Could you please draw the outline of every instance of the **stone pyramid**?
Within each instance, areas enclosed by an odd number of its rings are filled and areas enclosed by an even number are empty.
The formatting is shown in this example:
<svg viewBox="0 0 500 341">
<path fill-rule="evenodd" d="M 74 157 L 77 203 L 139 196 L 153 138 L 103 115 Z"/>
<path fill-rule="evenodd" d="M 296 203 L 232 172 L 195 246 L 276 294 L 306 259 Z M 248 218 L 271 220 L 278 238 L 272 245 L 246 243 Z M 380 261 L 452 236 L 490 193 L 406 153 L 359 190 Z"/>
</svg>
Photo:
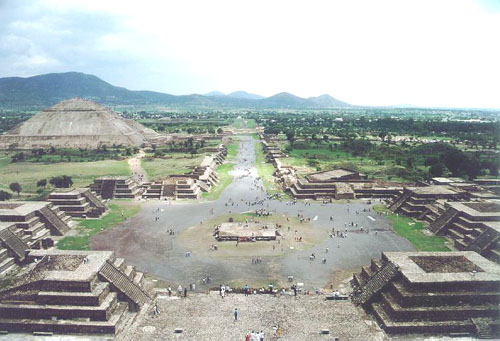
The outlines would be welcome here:
<svg viewBox="0 0 500 341">
<path fill-rule="evenodd" d="M 63 101 L 40 113 L 0 137 L 0 147 L 31 148 L 52 146 L 56 147 L 77 148 L 95 148 L 101 145 L 108 145 L 138 146 L 142 144 L 149 144 L 160 136 L 155 132 L 132 120 L 125 119 L 110 109 L 88 100 L 77 98 Z"/>
</svg>

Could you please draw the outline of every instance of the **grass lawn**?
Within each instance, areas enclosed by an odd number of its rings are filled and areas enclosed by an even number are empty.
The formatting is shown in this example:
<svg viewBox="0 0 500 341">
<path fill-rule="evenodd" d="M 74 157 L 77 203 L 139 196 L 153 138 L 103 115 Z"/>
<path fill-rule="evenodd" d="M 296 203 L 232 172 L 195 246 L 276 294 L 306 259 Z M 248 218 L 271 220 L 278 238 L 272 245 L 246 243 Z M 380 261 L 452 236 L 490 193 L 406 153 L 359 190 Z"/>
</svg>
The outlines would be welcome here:
<svg viewBox="0 0 500 341">
<path fill-rule="evenodd" d="M 155 181 L 163 177 L 174 174 L 183 174 L 192 170 L 195 166 L 199 166 L 206 153 L 192 155 L 188 153 L 174 153 L 169 154 L 170 158 L 155 158 L 151 159 L 149 158 L 141 159 L 141 165 L 146 172 L 149 180 L 151 181 Z"/>
<path fill-rule="evenodd" d="M 92 162 L 63 162 L 51 164 L 24 162 L 10 163 L 10 157 L 0 157 L 0 189 L 8 190 L 9 184 L 15 182 L 20 182 L 22 189 L 21 195 L 25 192 L 33 193 L 37 190 L 36 181 L 43 179 L 50 180 L 51 177 L 64 175 L 71 176 L 75 187 L 82 187 L 90 185 L 96 177 L 107 175 L 130 175 L 130 170 L 126 160 L 120 161 L 112 160 L 108 160 Z"/>
<path fill-rule="evenodd" d="M 238 150 L 238 141 L 235 140 L 227 146 L 228 152 L 225 163 L 218 166 L 216 169 L 219 181 L 209 192 L 202 193 L 202 197 L 208 200 L 216 200 L 222 192 L 232 181 L 234 177 L 229 173 L 233 170 Z"/>
<path fill-rule="evenodd" d="M 418 222 L 411 218 L 405 216 L 393 214 L 389 214 L 387 217 L 392 223 L 392 227 L 395 233 L 405 238 L 414 246 L 417 251 L 451 251 L 445 244 L 446 238 L 439 236 L 429 235 L 424 233 L 425 227 L 422 222 Z M 383 205 L 377 205 L 373 209 L 378 212 L 388 212 L 387 208 Z"/>
<path fill-rule="evenodd" d="M 121 201 L 115 201 L 109 205 L 110 209 L 110 212 L 100 219 L 74 219 L 80 223 L 77 228 L 79 232 L 79 236 L 70 236 L 62 238 L 57 244 L 57 248 L 63 250 L 90 250 L 90 241 L 91 237 L 100 232 L 116 225 L 128 218 L 132 217 L 140 211 L 140 205 L 132 201 L 119 200 Z"/>
</svg>

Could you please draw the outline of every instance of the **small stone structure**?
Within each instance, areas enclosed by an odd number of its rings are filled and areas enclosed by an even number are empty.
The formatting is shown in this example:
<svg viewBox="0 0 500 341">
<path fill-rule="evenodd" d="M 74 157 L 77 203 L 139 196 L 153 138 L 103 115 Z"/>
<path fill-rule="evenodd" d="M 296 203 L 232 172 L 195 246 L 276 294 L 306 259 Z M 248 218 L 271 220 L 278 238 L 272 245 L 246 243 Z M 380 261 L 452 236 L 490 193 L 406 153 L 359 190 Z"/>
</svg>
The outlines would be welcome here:
<svg viewBox="0 0 500 341">
<path fill-rule="evenodd" d="M 364 266 L 359 274 L 354 274 L 352 282 L 355 290 L 352 298 L 354 303 L 360 305 L 373 314 L 384 330 L 389 333 L 411 334 L 470 333 L 482 337 L 498 335 L 500 324 L 500 266 L 484 258 L 476 252 L 383 252 L 381 260 L 372 260 L 371 266 Z"/>
<path fill-rule="evenodd" d="M 219 181 L 216 170 L 217 165 L 222 164 L 227 154 L 227 148 L 222 144 L 217 147 L 215 154 L 205 157 L 199 166 L 197 166 L 191 171 L 185 174 L 178 174 L 170 175 L 167 179 L 163 179 L 147 185 L 146 191 L 143 195 L 144 198 L 153 199 L 162 199 L 166 198 L 173 199 L 198 199 L 202 192 L 208 192 Z"/>
<path fill-rule="evenodd" d="M 214 231 L 214 237 L 219 241 L 264 241 L 275 240 L 280 234 L 277 228 L 271 224 L 265 224 L 254 222 L 241 222 L 239 223 L 233 222 L 223 223 L 216 227 Z"/>
<path fill-rule="evenodd" d="M 498 203 L 489 201 L 480 201 L 478 202 L 447 202 L 443 203 L 443 211 L 429 224 L 429 230 L 436 234 L 449 236 L 454 242 L 455 248 L 459 250 L 466 250 L 475 251 L 488 258 L 500 264 L 500 206 Z"/>
<path fill-rule="evenodd" d="M 139 185 L 132 177 L 126 176 L 106 176 L 104 177 L 100 177 L 94 180 L 94 182 L 91 186 L 91 190 L 101 197 L 103 199 L 117 199 L 128 198 L 133 199 L 138 198 L 143 194 L 143 189 Z"/>
<path fill-rule="evenodd" d="M 3 275 L 14 269 L 25 261 L 25 254 L 27 250 L 51 247 L 53 244 L 52 236 L 61 236 L 71 229 L 72 224 L 71 217 L 67 215 L 49 202 L 10 202 L 8 203 L 0 203 L 0 275 Z"/>
<path fill-rule="evenodd" d="M 416 218 L 422 215 L 422 214 L 428 207 L 428 205 L 433 203 L 440 199 L 450 200 L 455 201 L 464 200 L 468 198 L 467 192 L 447 185 L 431 185 L 433 186 L 415 187 L 408 187 L 389 205 L 389 209 L 394 213 L 399 213 Z"/>
<path fill-rule="evenodd" d="M 123 259 L 115 257 L 112 251 L 72 251 L 50 250 L 33 250 L 27 253 L 27 262 L 18 275 L 0 288 L 0 330 L 11 332 L 48 332 L 66 334 L 74 333 L 93 334 L 116 334 L 123 323 L 135 316 L 135 312 L 151 302 L 151 297 L 143 286 L 143 274 L 135 271 L 134 267 L 126 265 Z"/>
<path fill-rule="evenodd" d="M 73 217 L 77 217 L 84 218 L 88 217 L 95 218 L 99 218 L 108 208 L 105 203 L 101 200 L 100 196 L 96 195 L 88 188 L 74 188 L 72 189 L 61 189 L 51 193 L 48 197 L 48 201 L 52 202 L 60 210 Z"/>
</svg>

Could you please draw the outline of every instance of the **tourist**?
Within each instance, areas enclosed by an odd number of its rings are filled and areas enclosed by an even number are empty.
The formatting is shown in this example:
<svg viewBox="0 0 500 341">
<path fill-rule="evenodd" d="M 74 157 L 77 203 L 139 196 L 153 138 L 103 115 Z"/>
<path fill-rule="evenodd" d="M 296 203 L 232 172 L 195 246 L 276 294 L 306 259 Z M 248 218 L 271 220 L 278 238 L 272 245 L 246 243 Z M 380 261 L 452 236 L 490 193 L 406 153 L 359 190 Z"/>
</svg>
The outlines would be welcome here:
<svg viewBox="0 0 500 341">
<path fill-rule="evenodd" d="M 172 294 L 172 292 L 171 287 L 169 286 L 167 290 L 168 290 L 168 294 L 170 298 Z"/>
<path fill-rule="evenodd" d="M 234 321 L 236 322 L 238 318 L 238 310 L 236 307 L 234 310 Z"/>
<path fill-rule="evenodd" d="M 245 296 L 248 296 L 249 292 L 249 288 L 247 284 L 245 284 L 244 289 Z"/>
<path fill-rule="evenodd" d="M 178 296 L 181 297 L 182 297 L 182 295 L 183 289 L 181 285 L 179 285 L 178 288 Z"/>
<path fill-rule="evenodd" d="M 225 293 L 226 290 L 224 286 L 221 288 L 221 298 L 224 299 Z"/>
<path fill-rule="evenodd" d="M 159 316 L 159 312 L 157 303 L 155 303 L 154 307 L 153 311 L 154 309 L 154 317 L 158 317 Z"/>
</svg>

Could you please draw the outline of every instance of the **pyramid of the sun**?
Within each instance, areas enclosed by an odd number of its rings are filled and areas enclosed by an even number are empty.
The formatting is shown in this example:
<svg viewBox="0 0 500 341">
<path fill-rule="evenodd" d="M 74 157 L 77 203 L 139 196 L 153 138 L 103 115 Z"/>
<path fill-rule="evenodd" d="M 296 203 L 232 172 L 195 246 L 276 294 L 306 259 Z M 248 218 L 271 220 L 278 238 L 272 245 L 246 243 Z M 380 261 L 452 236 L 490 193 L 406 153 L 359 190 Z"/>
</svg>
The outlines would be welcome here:
<svg viewBox="0 0 500 341">
<path fill-rule="evenodd" d="M 71 99 L 60 102 L 54 106 L 36 115 L 7 133 L 0 136 L 0 148 L 31 148 L 52 146 L 57 147 L 80 148 L 95 148 L 101 145 L 112 146 L 112 145 L 137 146 L 150 143 L 159 137 L 157 133 L 132 120 L 125 119 L 110 109 L 91 101 L 80 99 Z"/>
</svg>

